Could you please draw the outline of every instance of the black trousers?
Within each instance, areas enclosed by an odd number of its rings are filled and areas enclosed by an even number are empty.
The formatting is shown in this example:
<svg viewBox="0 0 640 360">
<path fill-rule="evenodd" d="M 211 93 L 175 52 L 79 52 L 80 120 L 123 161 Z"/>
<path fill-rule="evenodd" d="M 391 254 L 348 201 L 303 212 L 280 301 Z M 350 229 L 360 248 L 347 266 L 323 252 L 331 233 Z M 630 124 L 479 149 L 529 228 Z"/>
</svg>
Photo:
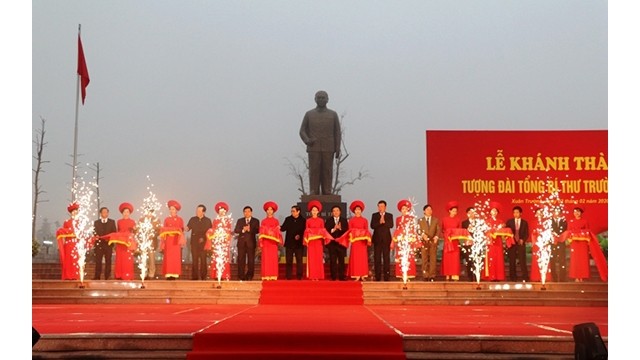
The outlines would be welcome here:
<svg viewBox="0 0 640 360">
<path fill-rule="evenodd" d="M 327 246 L 329 254 L 330 268 L 330 275 L 332 280 L 342 280 L 346 279 L 345 270 L 345 261 L 344 261 L 347 252 L 347 248 L 341 245 L 334 241 L 331 241 Z"/>
<path fill-rule="evenodd" d="M 390 252 L 391 239 L 379 241 L 374 244 L 374 264 L 375 280 L 378 281 L 390 281 Z"/>
<path fill-rule="evenodd" d="M 95 274 L 94 279 L 98 280 L 101 276 L 102 272 L 102 264 L 103 258 L 105 263 L 104 274 L 104 279 L 106 280 L 110 278 L 111 274 L 111 263 L 113 250 L 106 240 L 97 240 L 94 249 L 96 266 L 95 264 Z"/>
<path fill-rule="evenodd" d="M 520 267 L 522 279 L 527 281 L 529 280 L 527 263 L 526 260 L 526 245 L 523 243 L 522 245 L 516 244 L 513 245 L 507 250 L 509 259 L 509 273 L 510 281 L 516 281 L 517 279 L 516 274 L 517 270 L 516 265 L 516 259 Z"/>
<path fill-rule="evenodd" d="M 198 239 L 192 239 L 191 242 L 192 266 L 192 280 L 206 280 L 208 271 L 206 252 L 204 248 L 204 241 L 199 243 Z"/>
<path fill-rule="evenodd" d="M 252 280 L 254 276 L 255 268 L 255 254 L 256 240 L 245 237 L 238 237 L 238 276 L 239 280 Z"/>
<path fill-rule="evenodd" d="M 296 278 L 300 281 L 303 277 L 304 268 L 303 259 L 303 247 L 287 247 L 285 250 L 285 256 L 286 266 L 285 264 L 286 272 L 286 279 L 291 280 L 293 277 L 292 273 L 293 271 L 293 259 L 295 255 L 296 269 Z"/>
<path fill-rule="evenodd" d="M 564 242 L 560 242 L 552 246 L 551 268 L 552 276 L 554 281 L 559 282 L 567 282 L 567 258 L 566 245 Z"/>
</svg>

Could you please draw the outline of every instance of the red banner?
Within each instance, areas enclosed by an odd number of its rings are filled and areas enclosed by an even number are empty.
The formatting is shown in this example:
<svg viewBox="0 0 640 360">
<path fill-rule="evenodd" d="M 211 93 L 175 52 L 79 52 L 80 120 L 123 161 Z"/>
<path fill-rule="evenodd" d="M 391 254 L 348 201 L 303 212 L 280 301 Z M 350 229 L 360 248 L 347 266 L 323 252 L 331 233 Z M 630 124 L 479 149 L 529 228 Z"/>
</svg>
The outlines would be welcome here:
<svg viewBox="0 0 640 360">
<path fill-rule="evenodd" d="M 433 205 L 436 216 L 446 217 L 445 204 L 453 199 L 459 202 L 459 214 L 464 220 L 466 208 L 486 199 L 500 202 L 503 208 L 501 216 L 505 221 L 511 217 L 511 209 L 515 206 L 522 207 L 524 219 L 533 219 L 533 210 L 547 194 L 555 191 L 563 204 L 568 219 L 572 218 L 572 208 L 578 207 L 582 208 L 592 230 L 598 233 L 608 230 L 608 130 L 536 131 L 451 131 L 427 130 L 426 137 L 427 200 Z"/>
</svg>

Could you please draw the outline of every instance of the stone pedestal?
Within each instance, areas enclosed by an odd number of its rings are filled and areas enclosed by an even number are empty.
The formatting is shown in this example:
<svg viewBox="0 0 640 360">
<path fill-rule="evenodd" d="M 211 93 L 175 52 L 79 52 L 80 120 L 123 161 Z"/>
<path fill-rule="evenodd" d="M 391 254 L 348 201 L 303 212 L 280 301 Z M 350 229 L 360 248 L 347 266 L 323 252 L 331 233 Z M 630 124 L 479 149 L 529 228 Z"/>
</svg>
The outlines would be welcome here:
<svg viewBox="0 0 640 360">
<path fill-rule="evenodd" d="M 297 204 L 300 206 L 305 217 L 310 217 L 311 215 L 310 211 L 307 210 L 307 206 L 310 201 L 315 200 L 319 201 L 322 205 L 322 210 L 319 214 L 319 217 L 324 218 L 331 216 L 331 208 L 336 205 L 341 208 L 342 216 L 348 217 L 347 208 L 347 204 L 341 201 L 341 195 L 301 195 L 301 201 Z"/>
</svg>

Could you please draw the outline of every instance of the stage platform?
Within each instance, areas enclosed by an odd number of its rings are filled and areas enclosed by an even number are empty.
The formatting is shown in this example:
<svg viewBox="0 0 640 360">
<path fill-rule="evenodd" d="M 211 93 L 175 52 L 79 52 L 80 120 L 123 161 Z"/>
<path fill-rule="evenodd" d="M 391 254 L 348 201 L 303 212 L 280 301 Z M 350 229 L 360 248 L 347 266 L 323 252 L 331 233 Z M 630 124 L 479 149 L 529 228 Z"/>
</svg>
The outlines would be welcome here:
<svg viewBox="0 0 640 360">
<path fill-rule="evenodd" d="M 378 326 L 387 338 L 399 338 L 403 358 L 411 359 L 574 359 L 574 343 L 571 330 L 575 324 L 596 322 L 606 343 L 608 334 L 608 284 L 601 282 L 566 283 L 527 283 L 493 282 L 487 283 L 410 281 L 405 285 L 400 281 L 380 282 L 286 281 L 224 281 L 219 284 L 212 281 L 161 280 L 135 281 L 86 281 L 32 280 L 32 323 L 43 336 L 33 348 L 33 359 L 197 359 L 209 357 L 195 352 L 193 343 L 220 340 L 229 333 L 246 336 L 247 342 L 256 348 L 251 351 L 232 346 L 224 352 L 217 344 L 215 358 L 263 358 L 267 351 L 272 358 L 286 358 L 277 351 L 279 344 L 267 343 L 264 334 L 272 334 L 282 341 L 281 347 L 291 343 L 291 336 L 306 339 L 322 329 L 324 337 L 331 339 L 331 329 L 345 329 L 335 337 L 347 344 L 355 344 L 366 332 Z M 354 353 L 345 356 L 349 346 L 342 344 L 343 356 L 326 354 L 319 350 L 306 358 L 355 358 Z M 196 339 L 205 334 L 211 337 L 206 341 Z M 311 321 L 313 327 L 297 329 Z M 327 340 L 329 349 L 336 340 Z M 305 349 L 298 349 L 298 359 Z"/>
</svg>

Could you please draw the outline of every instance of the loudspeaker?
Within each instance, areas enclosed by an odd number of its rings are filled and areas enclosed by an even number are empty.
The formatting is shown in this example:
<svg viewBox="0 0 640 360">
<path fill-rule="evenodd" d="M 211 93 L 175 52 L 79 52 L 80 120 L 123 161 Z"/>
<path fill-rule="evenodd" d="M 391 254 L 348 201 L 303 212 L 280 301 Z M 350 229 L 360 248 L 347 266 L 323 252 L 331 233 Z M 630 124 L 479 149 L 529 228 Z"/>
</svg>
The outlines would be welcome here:
<svg viewBox="0 0 640 360">
<path fill-rule="evenodd" d="M 41 336 L 37 330 L 32 326 L 32 348 L 38 342 Z"/>
<path fill-rule="evenodd" d="M 575 343 L 575 360 L 606 360 L 608 357 L 608 351 L 604 342 L 601 337 L 599 329 L 595 323 L 581 323 L 583 324 L 578 324 L 573 327 L 573 336 Z"/>
</svg>

